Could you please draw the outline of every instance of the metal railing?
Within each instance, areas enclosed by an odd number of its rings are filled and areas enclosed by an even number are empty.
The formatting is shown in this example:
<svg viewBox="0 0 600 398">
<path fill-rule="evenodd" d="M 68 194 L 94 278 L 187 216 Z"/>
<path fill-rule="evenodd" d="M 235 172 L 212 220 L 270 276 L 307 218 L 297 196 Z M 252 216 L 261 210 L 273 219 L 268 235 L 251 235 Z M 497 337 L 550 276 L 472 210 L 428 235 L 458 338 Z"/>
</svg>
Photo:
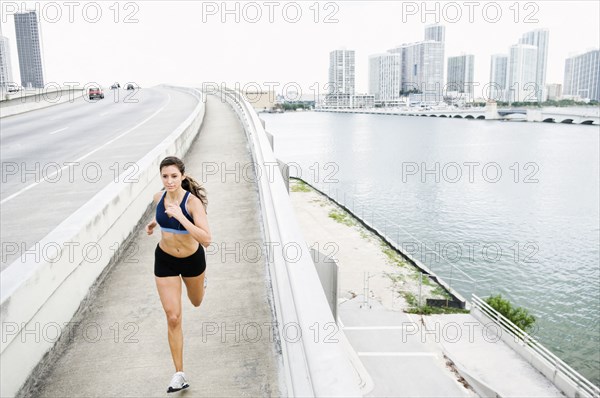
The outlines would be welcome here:
<svg viewBox="0 0 600 398">
<path fill-rule="evenodd" d="M 503 330 L 515 338 L 515 342 L 530 353 L 538 356 L 545 360 L 550 368 L 553 369 L 553 374 L 562 374 L 572 385 L 577 393 L 577 396 L 594 397 L 600 397 L 600 389 L 546 348 L 533 337 L 525 332 L 493 308 L 483 300 L 474 294 L 472 294 L 472 313 L 477 309 Z M 544 373 L 543 369 L 537 369 Z"/>
</svg>

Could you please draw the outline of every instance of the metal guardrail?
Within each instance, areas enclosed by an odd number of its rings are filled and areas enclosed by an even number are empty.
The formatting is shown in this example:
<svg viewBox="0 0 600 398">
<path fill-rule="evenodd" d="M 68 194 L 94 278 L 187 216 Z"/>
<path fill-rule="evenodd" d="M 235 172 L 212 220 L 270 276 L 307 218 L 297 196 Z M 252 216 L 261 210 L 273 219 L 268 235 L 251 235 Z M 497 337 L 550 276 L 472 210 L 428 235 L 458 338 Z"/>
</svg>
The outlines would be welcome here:
<svg viewBox="0 0 600 398">
<path fill-rule="evenodd" d="M 260 168 L 257 178 L 265 239 L 272 244 L 277 243 L 280 248 L 290 244 L 300 248 L 300 257 L 291 261 L 284 255 L 282 250 L 273 250 L 268 257 L 272 280 L 278 331 L 281 337 L 285 335 L 285 327 L 291 324 L 299 325 L 302 337 L 295 342 L 285 338 L 280 341 L 283 358 L 284 375 L 288 390 L 286 395 L 307 397 L 320 396 L 360 396 L 358 371 L 351 365 L 349 356 L 344 345 L 346 339 L 341 329 L 335 334 L 340 343 L 333 344 L 315 338 L 314 332 L 315 325 L 320 328 L 326 325 L 336 325 L 320 282 L 310 252 L 296 220 L 289 196 L 265 131 L 261 122 L 251 105 L 236 91 L 228 89 L 220 89 L 216 94 L 220 94 L 235 110 L 246 132 L 255 167 Z"/>
<path fill-rule="evenodd" d="M 546 348 L 533 337 L 525 332 L 476 295 L 472 293 L 472 310 L 479 310 L 489 318 L 504 331 L 508 332 L 511 336 L 515 337 L 521 346 L 528 351 L 540 357 L 548 363 L 554 369 L 554 373 L 559 373 L 572 383 L 576 392 L 578 397 L 600 397 L 600 389 Z"/>
</svg>

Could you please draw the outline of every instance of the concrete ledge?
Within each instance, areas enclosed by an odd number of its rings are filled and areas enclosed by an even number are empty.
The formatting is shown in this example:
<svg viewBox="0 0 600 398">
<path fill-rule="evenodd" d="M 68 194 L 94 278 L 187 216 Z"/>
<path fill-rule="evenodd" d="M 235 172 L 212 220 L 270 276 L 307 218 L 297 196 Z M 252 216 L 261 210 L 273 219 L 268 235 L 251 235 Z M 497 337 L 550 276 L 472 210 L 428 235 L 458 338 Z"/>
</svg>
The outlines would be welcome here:
<svg viewBox="0 0 600 398">
<path fill-rule="evenodd" d="M 443 350 L 443 354 L 448 360 L 452 362 L 456 370 L 467 382 L 472 389 L 476 392 L 478 396 L 482 397 L 491 398 L 502 398 L 498 392 L 483 381 L 478 378 L 474 376 L 462 365 L 450 356 L 450 354 L 445 350 Z"/>
<path fill-rule="evenodd" d="M 184 156 L 198 132 L 204 118 L 205 104 L 203 96 L 198 90 L 168 87 L 190 93 L 198 99 L 198 104 L 189 117 L 156 147 L 139 161 L 139 170 L 136 184 L 121 181 L 108 185 L 58 226 L 38 243 L 38 248 L 25 253 L 2 272 L 0 281 L 2 338 L 0 346 L 1 386 L 0 396 L 14 396 L 37 364 L 58 339 L 57 333 L 62 333 L 91 286 L 116 254 L 122 252 L 121 245 L 132 232 L 149 205 L 153 194 L 160 189 L 159 162 L 167 155 Z M 44 248 L 45 254 L 40 262 L 39 248 Z M 31 252 L 37 252 L 38 256 L 33 256 Z M 81 250 L 87 246 L 88 250 Z"/>
<path fill-rule="evenodd" d="M 67 102 L 72 102 L 76 99 L 82 97 L 85 91 L 82 87 L 72 86 L 68 87 L 49 89 L 44 89 L 24 90 L 14 94 L 7 94 L 0 101 L 0 118 L 2 118 L 35 110 Z"/>
<path fill-rule="evenodd" d="M 273 245 L 272 255 L 267 256 L 270 269 L 278 331 L 280 336 L 285 336 L 287 327 L 291 325 L 298 328 L 298 340 L 281 339 L 281 345 L 287 396 L 311 397 L 315 396 L 340 397 L 362 396 L 360 388 L 366 384 L 365 380 L 361 380 L 351 361 L 344 332 L 336 328 L 336 324 L 317 274 L 310 252 L 296 220 L 290 199 L 267 135 L 257 114 L 240 93 L 226 89 L 219 92 L 222 98 L 228 102 L 237 113 L 248 137 L 248 144 L 257 168 L 258 186 L 265 240 Z M 280 248 L 293 246 L 299 253 L 292 259 L 288 258 Z M 330 333 L 333 326 L 335 333 Z"/>
</svg>

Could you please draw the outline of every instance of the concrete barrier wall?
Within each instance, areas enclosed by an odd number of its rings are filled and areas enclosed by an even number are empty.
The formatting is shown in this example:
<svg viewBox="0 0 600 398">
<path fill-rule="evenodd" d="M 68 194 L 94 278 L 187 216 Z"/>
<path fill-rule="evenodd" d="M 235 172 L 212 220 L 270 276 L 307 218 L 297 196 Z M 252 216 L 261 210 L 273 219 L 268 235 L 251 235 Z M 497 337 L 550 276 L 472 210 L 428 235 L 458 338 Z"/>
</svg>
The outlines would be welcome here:
<svg viewBox="0 0 600 398">
<path fill-rule="evenodd" d="M 362 396 L 361 386 L 365 383 L 349 351 L 344 332 L 337 329 L 332 342 L 322 336 L 315 338 L 314 333 L 315 326 L 322 331 L 329 325 L 334 326 L 335 322 L 305 240 L 300 231 L 282 175 L 278 171 L 271 173 L 271 165 L 278 165 L 263 126 L 253 108 L 236 91 L 224 89 L 220 93 L 236 112 L 245 130 L 255 165 L 263 178 L 257 178 L 264 240 L 276 245 L 269 255 L 268 266 L 270 271 L 275 311 L 277 318 L 277 329 L 280 336 L 285 336 L 285 326 L 294 325 L 298 328 L 298 340 L 281 339 L 286 396 L 311 397 L 345 397 Z M 295 246 L 299 252 L 292 261 L 284 256 L 283 247 Z"/>
<path fill-rule="evenodd" d="M 78 98 L 82 97 L 85 92 L 83 88 L 75 87 L 69 87 L 67 88 L 62 88 L 43 90 L 45 89 L 32 90 L 26 90 L 11 94 L 7 94 L 0 102 L 0 117 L 6 117 L 63 103 L 68 102 L 72 102 Z"/>
<path fill-rule="evenodd" d="M 153 195 L 161 186 L 158 169 L 161 160 L 168 155 L 184 156 L 198 132 L 204 118 L 205 100 L 198 90 L 177 88 L 198 98 L 198 104 L 188 118 L 162 142 L 139 161 L 139 171 L 136 183 L 119 182 L 108 185 L 39 242 L 40 247 L 56 247 L 56 255 L 49 255 L 38 261 L 30 255 L 17 260 L 3 272 L 0 279 L 2 339 L 0 346 L 1 396 L 14 396 L 32 371 L 56 340 L 45 335 L 45 330 L 53 337 L 57 328 L 63 328 L 71 319 L 90 288 L 111 260 L 120 244 L 131 234 L 142 216 L 151 204 Z M 100 250 L 102 255 L 90 262 L 83 258 L 83 250 L 69 250 L 69 242 L 78 243 L 80 247 L 92 242 L 95 250 Z M 46 260 L 57 258 L 51 262 Z"/>
</svg>

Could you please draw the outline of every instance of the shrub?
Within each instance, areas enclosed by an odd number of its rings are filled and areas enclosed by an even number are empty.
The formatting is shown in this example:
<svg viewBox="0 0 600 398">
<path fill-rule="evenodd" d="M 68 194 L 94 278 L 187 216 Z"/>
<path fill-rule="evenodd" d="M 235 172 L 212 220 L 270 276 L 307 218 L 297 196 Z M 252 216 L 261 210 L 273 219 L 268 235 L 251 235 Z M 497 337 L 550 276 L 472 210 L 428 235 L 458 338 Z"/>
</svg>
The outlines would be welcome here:
<svg viewBox="0 0 600 398">
<path fill-rule="evenodd" d="M 535 322 L 535 317 L 532 315 L 525 309 L 521 307 L 514 307 L 509 301 L 505 299 L 500 295 L 491 296 L 484 301 L 489 305 L 521 329 L 527 332 L 533 329 Z"/>
</svg>

